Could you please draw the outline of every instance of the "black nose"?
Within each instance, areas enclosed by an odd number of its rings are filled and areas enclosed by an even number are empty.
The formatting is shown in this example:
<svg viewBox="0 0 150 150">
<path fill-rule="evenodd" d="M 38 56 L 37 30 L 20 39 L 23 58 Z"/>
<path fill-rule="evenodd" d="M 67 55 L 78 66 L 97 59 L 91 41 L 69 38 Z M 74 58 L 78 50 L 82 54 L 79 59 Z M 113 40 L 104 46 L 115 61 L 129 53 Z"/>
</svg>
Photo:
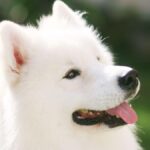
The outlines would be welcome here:
<svg viewBox="0 0 150 150">
<path fill-rule="evenodd" d="M 132 70 L 128 72 L 128 73 L 121 77 L 119 77 L 119 81 L 118 79 L 119 85 L 120 87 L 125 90 L 133 90 L 137 87 L 138 83 L 138 79 L 136 78 L 138 78 L 138 74 L 136 70 Z"/>
</svg>

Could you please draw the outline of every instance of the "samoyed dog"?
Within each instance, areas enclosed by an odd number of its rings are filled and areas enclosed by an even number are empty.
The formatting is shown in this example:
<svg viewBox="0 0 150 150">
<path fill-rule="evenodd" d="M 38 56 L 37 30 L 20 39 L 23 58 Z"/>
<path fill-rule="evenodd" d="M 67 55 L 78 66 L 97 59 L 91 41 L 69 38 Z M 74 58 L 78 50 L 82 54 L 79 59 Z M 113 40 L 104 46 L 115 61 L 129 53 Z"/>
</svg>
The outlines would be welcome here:
<svg viewBox="0 0 150 150">
<path fill-rule="evenodd" d="M 52 15 L 42 17 L 38 23 L 38 27 L 30 26 L 22 26 L 9 21 L 4 21 L 0 23 L 0 60 L 1 64 L 0 79 L 1 86 L 0 111 L 0 150 L 142 150 L 135 135 L 135 126 L 134 124 L 137 120 L 137 116 L 134 110 L 129 103 L 132 98 L 136 95 L 139 90 L 140 84 L 136 70 L 129 67 L 114 65 L 113 58 L 107 47 L 102 42 L 99 36 L 92 26 L 87 25 L 86 21 L 82 17 L 83 13 L 75 12 L 61 1 L 56 1 L 53 6 L 53 10 Z"/>
</svg>

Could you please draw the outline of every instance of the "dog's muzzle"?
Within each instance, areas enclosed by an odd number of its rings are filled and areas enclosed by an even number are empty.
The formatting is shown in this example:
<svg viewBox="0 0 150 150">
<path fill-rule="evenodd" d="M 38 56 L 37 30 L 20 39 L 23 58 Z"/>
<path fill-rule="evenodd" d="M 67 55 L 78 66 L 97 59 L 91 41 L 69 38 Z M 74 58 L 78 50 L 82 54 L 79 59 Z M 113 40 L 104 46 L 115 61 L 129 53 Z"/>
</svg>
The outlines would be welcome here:
<svg viewBox="0 0 150 150">
<path fill-rule="evenodd" d="M 127 124 L 132 124 L 136 122 L 137 121 L 137 117 L 136 113 L 132 107 L 131 106 L 131 105 L 126 102 L 123 101 L 121 104 L 113 108 L 103 111 L 92 110 L 86 109 L 80 109 L 73 112 L 72 117 L 74 122 L 80 125 L 91 125 L 100 124 L 102 123 L 107 125 L 111 128 Z M 128 71 L 125 75 L 118 78 L 118 83 L 121 89 L 125 91 L 126 93 L 125 99 L 128 99 L 132 97 L 132 98 L 137 94 L 139 82 L 137 71 L 133 70 Z"/>
</svg>

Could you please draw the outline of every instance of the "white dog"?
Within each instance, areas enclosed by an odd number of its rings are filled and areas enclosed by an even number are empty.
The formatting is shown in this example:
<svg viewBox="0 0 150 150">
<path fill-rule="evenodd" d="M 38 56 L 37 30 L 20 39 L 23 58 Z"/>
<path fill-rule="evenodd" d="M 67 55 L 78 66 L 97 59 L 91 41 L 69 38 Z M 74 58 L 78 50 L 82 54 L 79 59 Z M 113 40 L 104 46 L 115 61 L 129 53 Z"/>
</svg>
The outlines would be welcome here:
<svg viewBox="0 0 150 150">
<path fill-rule="evenodd" d="M 53 11 L 52 16 L 42 17 L 37 27 L 29 26 L 22 26 L 9 21 L 4 21 L 0 23 L 0 29 L 1 75 L 0 122 L 0 150 L 141 150 L 134 133 L 134 124 L 137 120 L 137 116 L 135 112 L 128 103 L 137 93 L 140 86 L 136 71 L 128 67 L 118 66 L 114 65 L 112 55 L 101 41 L 98 35 L 91 26 L 87 25 L 86 21 L 82 17 L 82 13 L 72 11 L 67 5 L 60 1 L 56 1 L 53 6 Z"/>
</svg>

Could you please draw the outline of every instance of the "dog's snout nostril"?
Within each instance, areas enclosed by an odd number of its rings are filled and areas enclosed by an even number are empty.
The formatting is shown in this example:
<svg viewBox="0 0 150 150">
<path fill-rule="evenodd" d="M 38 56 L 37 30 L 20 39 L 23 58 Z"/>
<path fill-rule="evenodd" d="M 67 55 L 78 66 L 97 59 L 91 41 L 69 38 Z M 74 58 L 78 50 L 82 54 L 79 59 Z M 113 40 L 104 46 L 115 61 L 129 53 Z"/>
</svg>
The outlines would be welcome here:
<svg viewBox="0 0 150 150">
<path fill-rule="evenodd" d="M 138 83 L 138 79 L 136 78 L 138 78 L 138 74 L 136 70 L 132 70 L 130 71 L 122 77 L 119 77 L 118 83 L 119 81 L 119 86 L 123 89 L 128 90 L 132 90 L 133 88 L 133 90 L 137 87 Z"/>
</svg>

